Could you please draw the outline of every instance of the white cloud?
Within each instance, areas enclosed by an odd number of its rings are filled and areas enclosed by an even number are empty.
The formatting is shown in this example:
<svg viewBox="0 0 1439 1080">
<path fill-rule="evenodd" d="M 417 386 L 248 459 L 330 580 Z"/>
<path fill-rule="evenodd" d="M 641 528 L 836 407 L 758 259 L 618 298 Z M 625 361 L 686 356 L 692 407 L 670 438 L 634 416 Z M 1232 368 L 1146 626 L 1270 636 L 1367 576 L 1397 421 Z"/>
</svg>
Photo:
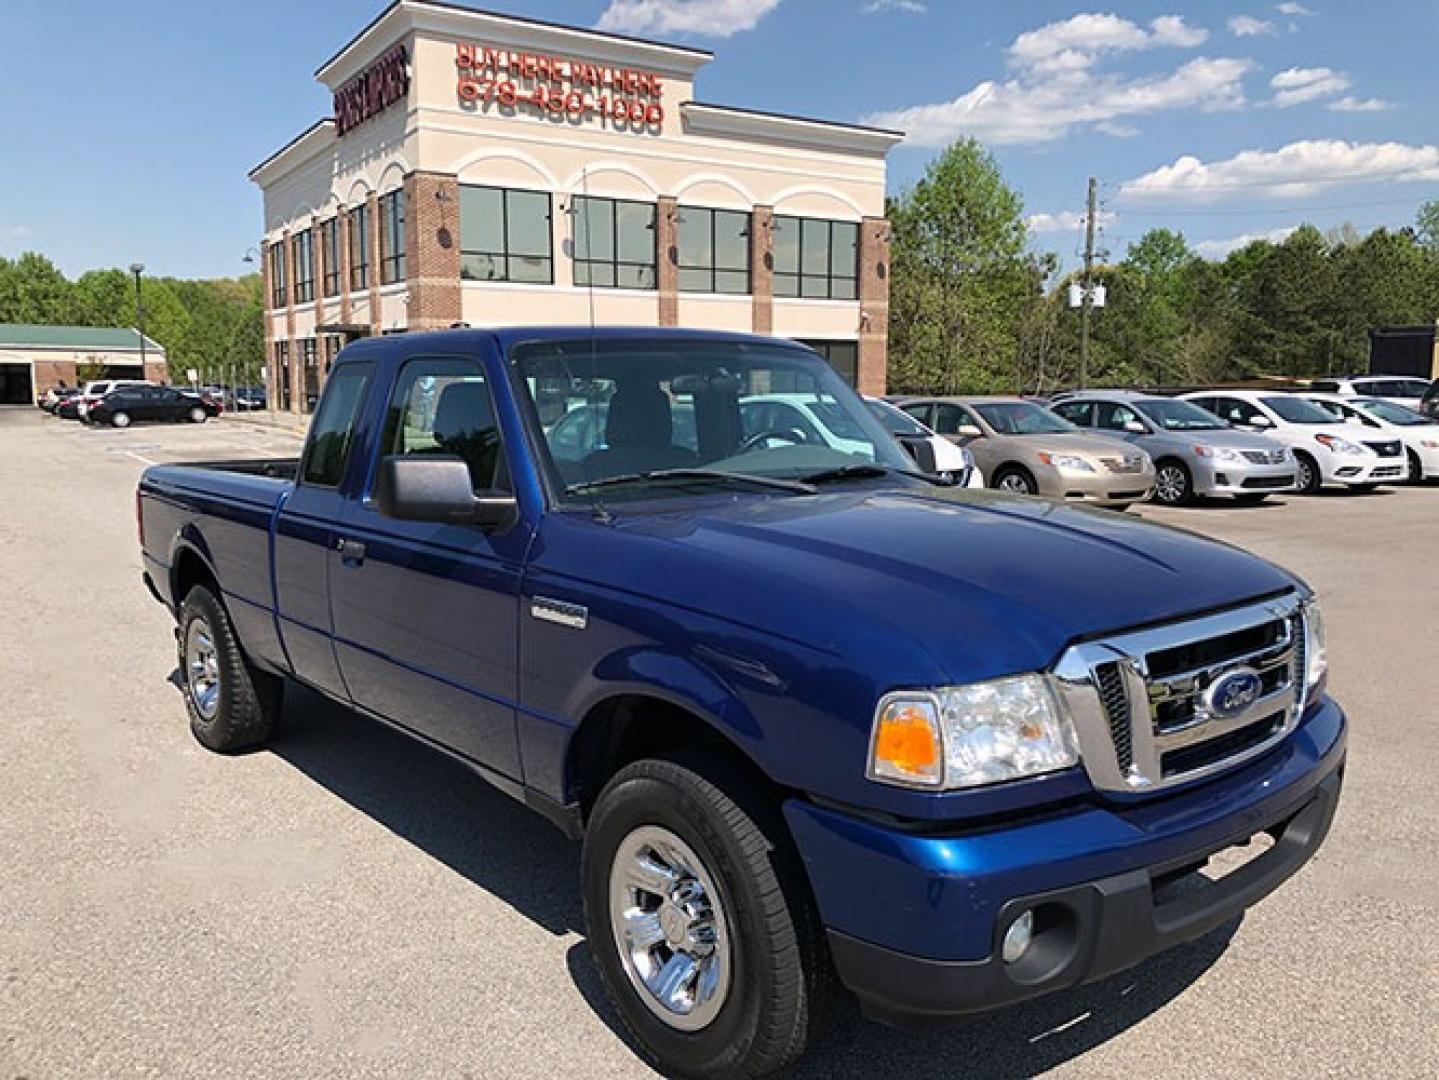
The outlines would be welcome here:
<svg viewBox="0 0 1439 1080">
<path fill-rule="evenodd" d="M 643 33 L 659 35 L 689 33 L 714 37 L 725 37 L 751 29 L 766 15 L 779 5 L 780 0 L 612 0 L 595 25 L 601 30 L 624 33 Z"/>
<path fill-rule="evenodd" d="M 1311 16 L 1315 14 L 1314 11 L 1297 2 L 1284 2 L 1277 4 L 1275 10 L 1281 14 L 1292 17 L 1305 16 Z"/>
<path fill-rule="evenodd" d="M 1214 260 L 1222 260 L 1235 251 L 1240 250 L 1257 241 L 1266 241 L 1270 243 L 1280 243 L 1296 230 L 1298 226 L 1290 225 L 1261 232 L 1247 233 L 1227 238 L 1200 242 L 1195 245 L 1195 251 L 1204 258 Z"/>
<path fill-rule="evenodd" d="M 1237 37 L 1243 37 L 1278 34 L 1278 28 L 1273 22 L 1246 15 L 1239 15 L 1229 19 L 1227 24 L 1232 34 Z"/>
<path fill-rule="evenodd" d="M 926 14 L 928 10 L 926 3 L 916 0 L 868 0 L 862 9 L 865 14 L 879 14 L 889 12 L 899 12 L 911 14 Z"/>
<path fill-rule="evenodd" d="M 1304 140 L 1273 150 L 1246 150 L 1226 160 L 1207 163 L 1189 154 L 1121 185 L 1120 196 L 1132 199 L 1209 202 L 1225 198 L 1302 197 L 1346 183 L 1385 181 L 1398 183 L 1439 181 L 1439 146 L 1410 146 L 1402 143 L 1353 143 L 1337 140 Z"/>
<path fill-rule="evenodd" d="M 1208 31 L 1186 24 L 1181 16 L 1162 16 L 1150 22 L 1148 30 L 1136 23 L 1112 14 L 1080 13 L 1066 20 L 1050 23 L 1019 35 L 1008 49 L 1009 59 L 1016 67 L 1037 72 L 1065 72 L 1091 67 L 1103 53 L 1139 51 L 1164 46 L 1188 48 L 1197 46 L 1207 39 Z"/>
<path fill-rule="evenodd" d="M 911 145 L 944 146 L 960 137 L 971 136 L 996 145 L 1045 142 L 1060 138 L 1077 125 L 1105 125 L 1111 132 L 1128 133 L 1127 126 L 1115 122 L 1157 112 L 1190 108 L 1212 111 L 1239 107 L 1245 103 L 1242 80 L 1254 65 L 1248 60 L 1197 58 L 1168 74 L 1131 78 L 1091 73 L 1083 65 L 1067 71 L 1046 72 L 1039 78 L 1022 77 L 1001 82 L 985 81 L 950 101 L 883 112 L 866 117 L 865 123 L 907 131 Z"/>
<path fill-rule="evenodd" d="M 1394 107 L 1392 103 L 1378 98 L 1361 99 L 1350 96 L 1346 96 L 1328 104 L 1326 108 L 1332 111 L 1341 112 L 1371 112 L 1386 111 Z"/>
<path fill-rule="evenodd" d="M 1345 74 L 1326 67 L 1313 68 L 1290 68 L 1275 75 L 1270 81 L 1270 87 L 1277 92 L 1270 103 L 1279 108 L 1286 108 L 1342 93 L 1352 87 L 1352 80 Z"/>
<path fill-rule="evenodd" d="M 1026 227 L 1031 234 L 1065 233 L 1076 232 L 1084 226 L 1086 215 L 1073 211 L 1043 212 L 1030 215 L 1026 220 Z M 1096 215 L 1096 225 L 1102 228 L 1115 224 L 1118 219 L 1115 213 L 1108 211 L 1099 211 Z"/>
</svg>

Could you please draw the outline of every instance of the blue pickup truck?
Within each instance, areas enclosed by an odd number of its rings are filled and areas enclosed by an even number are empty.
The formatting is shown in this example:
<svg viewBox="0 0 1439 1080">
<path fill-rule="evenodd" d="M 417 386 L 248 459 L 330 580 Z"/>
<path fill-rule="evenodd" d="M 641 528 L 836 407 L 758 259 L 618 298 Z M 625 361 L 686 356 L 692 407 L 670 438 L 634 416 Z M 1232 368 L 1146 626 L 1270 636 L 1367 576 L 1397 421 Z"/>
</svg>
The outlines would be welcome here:
<svg viewBox="0 0 1439 1080">
<path fill-rule="evenodd" d="M 339 354 L 298 460 L 150 467 L 137 493 L 145 583 L 174 616 L 191 729 L 204 746 L 226 754 L 264 745 L 274 734 L 290 679 L 452 755 L 583 842 L 580 881 L 591 947 L 609 993 L 642 1050 L 664 1071 L 710 1077 L 767 1074 L 798 1058 L 845 987 L 872 1017 L 899 1025 L 978 1013 L 1103 977 L 1230 921 L 1297 871 L 1322 843 L 1337 807 L 1345 758 L 1346 718 L 1325 692 L 1327 667 L 1320 612 L 1309 589 L 1289 572 L 1224 545 L 1120 515 L 1002 493 L 953 489 L 924 476 L 842 380 L 810 349 L 767 338 L 674 330 L 540 328 L 426 333 L 360 340 Z M 843 438 L 822 437 L 744 404 L 781 393 Z M 1206 867 L 1214 854 L 1251 843 L 1256 856 L 1224 875 Z"/>
</svg>

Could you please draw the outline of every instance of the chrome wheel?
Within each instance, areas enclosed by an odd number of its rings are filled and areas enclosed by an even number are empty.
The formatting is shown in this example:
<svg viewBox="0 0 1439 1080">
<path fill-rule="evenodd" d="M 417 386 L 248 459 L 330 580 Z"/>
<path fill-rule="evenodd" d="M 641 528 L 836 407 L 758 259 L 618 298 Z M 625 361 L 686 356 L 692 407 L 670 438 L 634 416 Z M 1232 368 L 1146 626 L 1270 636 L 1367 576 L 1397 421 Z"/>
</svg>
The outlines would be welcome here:
<svg viewBox="0 0 1439 1080">
<path fill-rule="evenodd" d="M 1033 494 L 1031 486 L 1023 474 L 1016 472 L 1009 472 L 1002 476 L 996 486 L 1001 490 L 1026 495 Z"/>
<path fill-rule="evenodd" d="M 731 980 L 732 956 L 727 919 L 713 876 L 687 844 L 670 830 L 657 826 L 641 826 L 630 833 L 616 848 L 610 871 L 609 904 L 612 934 L 627 976 L 643 1003 L 663 1022 L 679 1031 L 696 1032 L 713 1022 L 727 1000 Z"/>
<path fill-rule="evenodd" d="M 1297 461 L 1297 473 L 1298 487 L 1301 492 L 1313 492 L 1320 486 L 1316 472 L 1316 467 L 1307 458 L 1300 456 Z"/>
<path fill-rule="evenodd" d="M 112 426 L 118 428 L 125 428 L 129 426 L 131 420 L 128 414 L 120 412 L 113 415 L 111 419 Z"/>
<path fill-rule="evenodd" d="M 185 673 L 188 692 L 199 714 L 206 720 L 213 720 L 218 710 L 220 695 L 220 673 L 218 657 L 210 627 L 203 618 L 195 618 L 187 625 L 185 647 Z"/>
<path fill-rule="evenodd" d="M 207 418 L 207 413 L 202 407 L 193 407 L 189 413 L 189 418 L 191 422 L 198 423 L 203 423 Z"/>
<path fill-rule="evenodd" d="M 1172 504 L 1182 502 L 1188 495 L 1188 480 L 1183 470 L 1177 465 L 1165 465 L 1157 471 L 1155 491 L 1157 497 L 1162 503 Z"/>
</svg>

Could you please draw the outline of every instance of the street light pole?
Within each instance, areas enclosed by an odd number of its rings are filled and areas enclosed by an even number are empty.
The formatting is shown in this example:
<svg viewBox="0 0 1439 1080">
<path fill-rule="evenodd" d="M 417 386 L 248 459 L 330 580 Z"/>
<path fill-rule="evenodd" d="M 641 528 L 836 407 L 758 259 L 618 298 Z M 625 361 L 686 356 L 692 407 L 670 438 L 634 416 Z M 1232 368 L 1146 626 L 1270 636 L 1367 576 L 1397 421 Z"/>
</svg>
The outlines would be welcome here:
<svg viewBox="0 0 1439 1080">
<path fill-rule="evenodd" d="M 146 377 L 146 340 L 144 326 L 144 315 L 141 282 L 141 277 L 145 268 L 142 263 L 137 262 L 131 264 L 129 268 L 134 277 L 137 303 L 137 327 L 140 337 L 140 355 L 142 368 L 141 377 L 143 381 Z"/>
</svg>

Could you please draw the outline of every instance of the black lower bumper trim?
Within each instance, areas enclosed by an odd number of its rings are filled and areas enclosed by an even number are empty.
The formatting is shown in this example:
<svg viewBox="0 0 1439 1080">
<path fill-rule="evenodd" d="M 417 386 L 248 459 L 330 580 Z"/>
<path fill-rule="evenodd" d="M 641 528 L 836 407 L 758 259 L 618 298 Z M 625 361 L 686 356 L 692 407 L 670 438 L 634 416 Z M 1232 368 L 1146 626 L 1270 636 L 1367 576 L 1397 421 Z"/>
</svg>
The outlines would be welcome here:
<svg viewBox="0 0 1439 1080">
<path fill-rule="evenodd" d="M 1269 832 L 1275 839 L 1270 849 L 1224 877 L 1211 881 L 1196 872 L 1213 850 L 1176 863 L 1150 867 L 1054 891 L 1017 898 L 1004 905 L 995 923 L 1003 929 L 1028 909 L 1036 912 L 1033 944 L 1020 962 L 1006 965 L 997 953 L 976 961 L 940 961 L 902 953 L 832 930 L 828 931 L 831 952 L 841 978 L 873 1018 L 899 1024 L 976 1014 L 1102 978 L 1133 966 L 1166 949 L 1201 936 L 1226 923 L 1269 894 L 1305 864 L 1322 844 L 1334 817 L 1342 782 L 1342 766 L 1328 776 L 1305 803 L 1249 835 Z"/>
</svg>

